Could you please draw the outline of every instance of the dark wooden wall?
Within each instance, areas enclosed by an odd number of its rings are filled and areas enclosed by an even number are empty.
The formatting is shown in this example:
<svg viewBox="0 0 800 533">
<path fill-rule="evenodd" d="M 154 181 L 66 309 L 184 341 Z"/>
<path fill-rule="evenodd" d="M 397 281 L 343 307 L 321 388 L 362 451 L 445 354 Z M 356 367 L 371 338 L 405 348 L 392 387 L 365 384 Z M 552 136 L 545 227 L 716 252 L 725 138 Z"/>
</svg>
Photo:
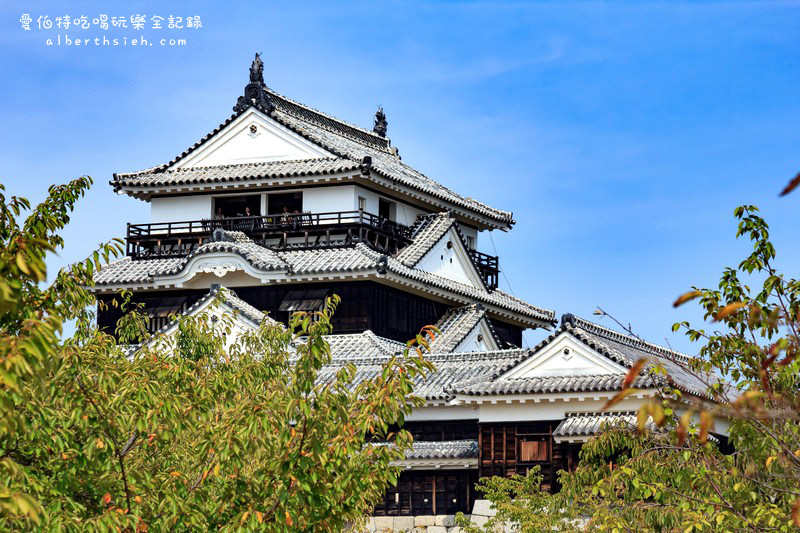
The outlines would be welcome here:
<svg viewBox="0 0 800 533">
<path fill-rule="evenodd" d="M 526 475 L 530 468 L 538 465 L 541 469 L 543 489 L 553 492 L 558 491 L 558 470 L 570 470 L 577 462 L 579 445 L 556 443 L 551 435 L 561 420 L 517 423 L 479 424 L 479 442 L 480 456 L 479 467 L 480 477 L 497 476 L 509 477 L 515 474 Z"/>
<path fill-rule="evenodd" d="M 472 420 L 444 421 L 408 421 L 404 423 L 403 428 L 411 433 L 415 441 L 424 441 L 428 442 L 433 441 L 472 440 L 477 439 L 478 429 L 478 422 L 476 418 Z M 396 431 L 396 427 L 391 430 Z"/>
<path fill-rule="evenodd" d="M 518 347 L 522 347 L 522 328 L 494 319 L 490 319 L 491 323 L 496 333 L 502 344 L 501 347 L 511 346 Z"/>
<path fill-rule="evenodd" d="M 331 294 L 338 294 L 341 298 L 341 303 L 333 318 L 334 334 L 357 333 L 370 329 L 377 335 L 404 342 L 415 336 L 423 326 L 436 323 L 449 307 L 444 304 L 416 295 L 370 281 L 359 281 L 322 284 L 297 284 L 266 287 L 242 287 L 233 289 L 240 298 L 260 310 L 268 311 L 271 317 L 286 324 L 290 313 L 278 311 L 279 306 L 290 290 L 327 288 Z M 154 291 L 134 293 L 132 301 L 145 304 L 145 310 L 163 306 L 163 300 L 186 296 L 188 307 L 207 294 L 208 290 L 182 290 L 178 291 Z M 105 332 L 112 333 L 121 314 L 118 308 L 110 308 L 98 311 L 98 324 Z M 521 343 L 521 328 L 506 324 L 503 328 L 517 333 Z M 112 297 L 102 296 L 102 301 L 109 301 Z"/>
<path fill-rule="evenodd" d="M 401 473 L 396 486 L 388 489 L 383 501 L 374 507 L 374 514 L 378 516 L 454 514 L 458 512 L 470 513 L 476 498 L 474 487 L 478 479 L 478 472 L 474 470 L 451 470 L 421 471 L 407 470 Z"/>
</svg>

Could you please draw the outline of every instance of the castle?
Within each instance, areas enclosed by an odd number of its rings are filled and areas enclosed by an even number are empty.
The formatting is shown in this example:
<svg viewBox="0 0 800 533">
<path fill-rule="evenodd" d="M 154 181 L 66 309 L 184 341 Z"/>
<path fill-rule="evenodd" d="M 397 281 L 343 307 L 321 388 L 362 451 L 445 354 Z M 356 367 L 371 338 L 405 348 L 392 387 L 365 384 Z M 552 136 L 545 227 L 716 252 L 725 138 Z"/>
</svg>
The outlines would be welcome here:
<svg viewBox="0 0 800 533">
<path fill-rule="evenodd" d="M 499 259 L 478 250 L 485 231 L 512 229 L 512 214 L 463 196 L 407 165 L 387 137 L 388 123 L 382 108 L 375 115 L 373 129 L 355 126 L 278 94 L 264 84 L 262 60 L 256 55 L 247 83 L 229 118 L 169 162 L 142 171 L 115 174 L 111 183 L 116 192 L 151 204 L 150 222 L 127 224 L 126 255 L 95 274 L 97 299 L 108 302 L 119 289 L 127 289 L 149 317 L 151 331 L 170 329 L 173 314 L 201 312 L 217 296 L 245 327 L 255 327 L 265 319 L 286 323 L 292 312 L 318 310 L 328 295 L 337 294 L 343 299 L 333 319 L 334 334 L 328 338 L 333 357 L 328 373 L 349 361 L 357 364 L 361 380 L 380 372 L 382 362 L 396 353 L 427 324 L 435 324 L 441 332 L 431 348 L 437 371 L 415 389 L 427 402 L 404 425 L 415 437 L 414 447 L 402 463 L 403 473 L 375 510 L 376 515 L 450 515 L 460 511 L 469 513 L 476 498 L 474 484 L 480 476 L 525 473 L 533 466 L 541 466 L 545 489 L 558 490 L 557 472 L 575 465 L 580 445 L 610 423 L 636 424 L 634 410 L 657 390 L 651 377 L 641 376 L 635 384 L 638 391 L 616 404 L 614 412 L 602 412 L 601 407 L 620 390 L 624 375 L 642 356 L 666 366 L 672 383 L 688 395 L 705 397 L 706 385 L 687 371 L 685 355 L 568 314 L 557 320 L 554 312 L 523 301 L 498 288 Z M 529 328 L 554 330 L 533 349 L 522 349 L 522 331 Z M 98 325 L 111 333 L 120 315 L 117 306 L 100 307 Z"/>
</svg>

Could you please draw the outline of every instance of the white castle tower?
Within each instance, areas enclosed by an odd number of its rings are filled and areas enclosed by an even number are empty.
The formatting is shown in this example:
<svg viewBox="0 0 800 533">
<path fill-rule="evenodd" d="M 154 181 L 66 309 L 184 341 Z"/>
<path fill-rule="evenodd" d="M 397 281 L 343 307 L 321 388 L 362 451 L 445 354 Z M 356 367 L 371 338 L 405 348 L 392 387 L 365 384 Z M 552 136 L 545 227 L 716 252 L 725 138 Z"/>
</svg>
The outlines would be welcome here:
<svg viewBox="0 0 800 533">
<path fill-rule="evenodd" d="M 573 467 L 581 443 L 602 429 L 604 422 L 633 422 L 632 411 L 656 390 L 644 377 L 639 392 L 619 404 L 619 413 L 597 413 L 598 409 L 619 390 L 624 374 L 642 356 L 668 364 L 688 394 L 702 395 L 705 387 L 683 371 L 687 357 L 567 314 L 550 337 L 532 350 L 521 349 L 523 329 L 555 327 L 555 312 L 525 302 L 498 289 L 499 259 L 478 251 L 482 232 L 513 228 L 512 214 L 462 196 L 404 163 L 387 136 L 388 124 L 382 108 L 376 113 L 372 130 L 353 125 L 282 96 L 264 84 L 262 59 L 255 55 L 248 82 L 229 118 L 169 162 L 141 171 L 115 174 L 111 184 L 117 192 L 151 204 L 151 221 L 127 224 L 127 257 L 108 265 L 95 276 L 97 298 L 108 302 L 119 289 L 128 289 L 150 317 L 151 330 L 170 329 L 170 315 L 200 312 L 218 292 L 244 326 L 254 327 L 266 317 L 285 323 L 291 312 L 318 310 L 326 296 L 336 293 L 343 300 L 333 319 L 332 367 L 355 361 L 364 377 L 380 371 L 381 362 L 400 350 L 424 325 L 435 324 L 441 331 L 430 355 L 438 370 L 416 389 L 427 401 L 404 425 L 415 435 L 415 446 L 402 465 L 406 470 L 375 511 L 376 515 L 448 515 L 472 510 L 478 476 L 524 473 L 534 465 L 541 466 L 546 489 L 557 490 L 556 471 Z M 120 309 L 108 306 L 98 312 L 99 326 L 113 333 Z"/>
</svg>

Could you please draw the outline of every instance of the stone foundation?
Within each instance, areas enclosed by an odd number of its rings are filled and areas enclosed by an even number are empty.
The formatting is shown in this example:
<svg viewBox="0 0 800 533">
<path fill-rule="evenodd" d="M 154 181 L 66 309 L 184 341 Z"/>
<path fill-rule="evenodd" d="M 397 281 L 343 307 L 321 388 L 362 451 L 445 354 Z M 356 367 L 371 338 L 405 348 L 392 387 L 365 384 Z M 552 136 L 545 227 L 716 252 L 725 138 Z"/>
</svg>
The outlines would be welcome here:
<svg viewBox="0 0 800 533">
<path fill-rule="evenodd" d="M 422 515 L 418 516 L 372 517 L 368 519 L 364 532 L 373 533 L 387 533 L 402 532 L 425 533 L 461 533 L 462 529 L 455 526 L 455 515 Z"/>
<path fill-rule="evenodd" d="M 455 525 L 455 515 L 421 515 L 419 516 L 386 516 L 370 517 L 361 533 L 388 533 L 401 532 L 424 533 L 461 533 L 463 529 Z M 491 516 L 496 514 L 487 500 L 476 500 L 472 515 L 466 515 L 471 522 L 481 526 L 485 524 Z"/>
</svg>

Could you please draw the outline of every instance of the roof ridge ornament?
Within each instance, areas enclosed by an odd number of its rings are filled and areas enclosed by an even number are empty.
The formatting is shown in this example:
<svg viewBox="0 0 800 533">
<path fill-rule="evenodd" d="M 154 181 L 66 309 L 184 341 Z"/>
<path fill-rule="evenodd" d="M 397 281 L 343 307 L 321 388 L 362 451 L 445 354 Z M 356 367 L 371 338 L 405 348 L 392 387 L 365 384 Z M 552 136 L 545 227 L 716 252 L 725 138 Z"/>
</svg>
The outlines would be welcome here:
<svg viewBox="0 0 800 533">
<path fill-rule="evenodd" d="M 253 61 L 250 68 L 250 83 L 259 83 L 262 85 L 264 84 L 263 73 L 263 62 L 260 57 L 260 53 L 256 53 Z"/>
<path fill-rule="evenodd" d="M 387 133 L 388 126 L 388 122 L 382 106 L 379 105 L 377 110 L 375 114 L 374 121 L 373 131 L 380 136 L 385 138 Z"/>
<path fill-rule="evenodd" d="M 566 313 L 562 315 L 561 322 L 561 326 L 564 327 L 567 325 L 571 325 L 573 327 L 577 327 L 577 321 L 575 316 L 571 313 Z"/>
<path fill-rule="evenodd" d="M 206 242 L 210 243 L 217 242 L 234 242 L 234 238 L 227 232 L 221 227 L 216 227 L 207 238 Z"/>
<path fill-rule="evenodd" d="M 234 112 L 239 113 L 244 111 L 251 106 L 268 114 L 275 108 L 267 92 L 263 77 L 263 62 L 260 57 L 260 53 L 256 53 L 249 71 L 249 82 L 245 87 L 243 96 L 239 97 L 236 104 L 233 108 Z"/>
<path fill-rule="evenodd" d="M 360 168 L 361 174 L 365 176 L 369 176 L 373 164 L 372 157 L 368 155 L 363 157 L 362 161 L 359 166 Z"/>
</svg>

